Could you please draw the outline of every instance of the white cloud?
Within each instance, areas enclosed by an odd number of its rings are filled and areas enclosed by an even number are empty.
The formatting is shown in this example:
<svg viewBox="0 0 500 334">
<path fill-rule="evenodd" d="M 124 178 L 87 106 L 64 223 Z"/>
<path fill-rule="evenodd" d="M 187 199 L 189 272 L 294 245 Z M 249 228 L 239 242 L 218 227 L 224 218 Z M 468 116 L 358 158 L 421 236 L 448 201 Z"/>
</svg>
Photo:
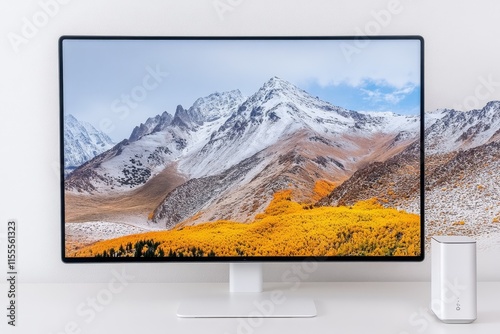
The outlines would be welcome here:
<svg viewBox="0 0 500 334">
<path fill-rule="evenodd" d="M 416 85 L 412 84 L 408 84 L 403 87 L 398 89 L 394 89 L 388 92 L 383 92 L 382 90 L 392 89 L 389 87 L 384 87 L 372 89 L 362 88 L 360 89 L 366 97 L 363 98 L 371 103 L 376 104 L 383 102 L 395 105 L 403 100 L 416 89 Z"/>
</svg>

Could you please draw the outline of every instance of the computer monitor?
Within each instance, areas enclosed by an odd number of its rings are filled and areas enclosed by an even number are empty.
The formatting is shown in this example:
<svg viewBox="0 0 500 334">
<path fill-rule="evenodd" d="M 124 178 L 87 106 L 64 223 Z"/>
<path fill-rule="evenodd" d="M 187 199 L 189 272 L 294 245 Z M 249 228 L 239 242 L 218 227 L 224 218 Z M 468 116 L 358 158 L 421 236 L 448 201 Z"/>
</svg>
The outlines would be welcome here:
<svg viewBox="0 0 500 334">
<path fill-rule="evenodd" d="M 423 39 L 417 36 L 337 37 L 132 37 L 64 36 L 59 40 L 61 171 L 62 234 L 62 259 L 68 263 L 96 262 L 227 262 L 241 264 L 231 268 L 232 278 L 254 276 L 261 282 L 260 272 L 246 273 L 253 263 L 314 259 L 321 261 L 420 261 L 424 258 L 423 187 Z M 240 290 L 240 283 L 232 282 L 233 290 Z M 253 283 L 252 289 L 260 290 L 261 284 Z"/>
</svg>

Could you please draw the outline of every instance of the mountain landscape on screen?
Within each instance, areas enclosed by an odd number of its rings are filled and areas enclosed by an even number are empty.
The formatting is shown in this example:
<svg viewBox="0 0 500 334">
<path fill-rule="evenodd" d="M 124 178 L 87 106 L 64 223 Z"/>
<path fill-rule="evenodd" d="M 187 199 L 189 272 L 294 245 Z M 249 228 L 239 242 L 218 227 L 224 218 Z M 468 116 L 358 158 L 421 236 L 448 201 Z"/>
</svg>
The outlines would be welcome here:
<svg viewBox="0 0 500 334">
<path fill-rule="evenodd" d="M 66 224 L 67 249 L 77 256 L 127 254 L 125 238 L 119 246 L 84 247 L 97 241 L 147 231 L 180 231 L 189 229 L 192 237 L 195 229 L 220 227 L 226 231 L 236 225 L 240 228 L 255 228 L 270 216 L 293 222 L 300 219 L 319 221 L 326 218 L 326 210 L 341 206 L 354 213 L 354 209 L 373 213 L 375 227 L 388 229 L 375 222 L 388 212 L 378 212 L 386 208 L 392 208 L 390 213 L 404 220 L 399 229 L 408 228 L 403 239 L 394 232 L 393 248 L 379 249 L 377 241 L 367 250 L 356 250 L 333 248 L 320 254 L 334 255 L 341 251 L 347 254 L 401 255 L 419 252 L 419 117 L 385 112 L 357 112 L 330 104 L 277 77 L 272 77 L 252 96 L 244 97 L 239 90 L 212 94 L 197 100 L 187 109 L 178 105 L 173 116 L 165 112 L 149 119 L 135 127 L 129 138 L 82 164 L 65 178 Z M 147 249 L 161 248 L 161 255 L 183 256 L 191 246 L 162 248 L 152 240 Z M 210 250 L 198 248 L 190 255 L 228 255 L 212 245 Z M 344 186 L 354 179 L 361 179 L 366 173 L 370 179 L 362 192 L 356 185 Z M 341 232 L 337 228 L 329 230 L 344 234 L 342 238 L 350 239 L 350 231 Z M 243 247 L 235 247 L 237 255 L 249 255 Z M 290 233 L 298 232 L 289 226 Z"/>
</svg>

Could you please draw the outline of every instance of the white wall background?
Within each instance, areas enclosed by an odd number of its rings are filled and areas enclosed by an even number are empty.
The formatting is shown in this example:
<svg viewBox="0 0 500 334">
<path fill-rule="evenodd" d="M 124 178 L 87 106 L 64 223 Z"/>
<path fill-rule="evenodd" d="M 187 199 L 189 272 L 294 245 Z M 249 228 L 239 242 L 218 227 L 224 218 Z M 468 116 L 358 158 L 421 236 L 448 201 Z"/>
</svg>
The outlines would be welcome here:
<svg viewBox="0 0 500 334">
<path fill-rule="evenodd" d="M 18 220 L 19 277 L 22 282 L 108 282 L 113 269 L 119 270 L 123 268 L 139 282 L 178 282 L 227 281 L 228 270 L 226 264 L 135 264 L 121 265 L 99 264 L 74 265 L 63 264 L 60 259 L 59 179 L 57 169 L 59 150 L 58 128 L 59 124 L 57 39 L 67 34 L 112 35 L 293 35 L 419 34 L 426 39 L 426 110 L 462 106 L 466 109 L 481 107 L 489 100 L 500 100 L 500 25 L 498 20 L 500 2 L 493 0 L 468 1 L 446 0 L 369 0 L 347 1 L 319 0 L 112 0 L 108 1 L 90 0 L 28 0 L 4 1 L 0 3 L 0 249 L 0 261 L 6 261 L 6 225 L 9 218 Z M 422 263 L 323 263 L 305 280 L 314 281 L 349 280 L 364 281 L 420 281 L 430 279 L 430 266 L 427 260 Z M 479 253 L 478 276 L 481 281 L 500 281 L 500 245 Z M 282 275 L 292 264 L 273 264 L 265 264 L 265 281 L 280 281 Z M 482 79 L 491 81 L 488 91 L 477 91 Z"/>
</svg>

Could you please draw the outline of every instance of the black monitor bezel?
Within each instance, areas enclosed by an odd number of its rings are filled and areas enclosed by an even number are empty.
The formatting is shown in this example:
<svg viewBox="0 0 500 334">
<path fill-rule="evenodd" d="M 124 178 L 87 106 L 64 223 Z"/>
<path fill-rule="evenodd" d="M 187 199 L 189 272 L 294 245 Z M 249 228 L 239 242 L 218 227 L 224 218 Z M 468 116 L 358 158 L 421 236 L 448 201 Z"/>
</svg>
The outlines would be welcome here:
<svg viewBox="0 0 500 334">
<path fill-rule="evenodd" d="M 101 36 L 79 35 L 64 35 L 58 39 L 59 97 L 59 110 L 60 188 L 61 218 L 61 257 L 63 262 L 69 263 L 180 263 L 201 262 L 205 263 L 224 262 L 298 262 L 302 261 L 335 262 L 422 262 L 425 257 L 425 228 L 424 157 L 424 62 L 424 40 L 422 36 L 415 35 L 365 36 Z M 363 43 L 372 40 L 420 40 L 420 156 L 420 210 L 421 226 L 420 237 L 420 256 L 323 256 L 319 257 L 311 256 L 263 256 L 241 257 L 184 257 L 180 258 L 174 257 L 150 258 L 119 257 L 113 258 L 79 257 L 66 257 L 65 250 L 65 204 L 64 181 L 64 117 L 63 44 L 64 40 L 342 40 Z"/>
</svg>

